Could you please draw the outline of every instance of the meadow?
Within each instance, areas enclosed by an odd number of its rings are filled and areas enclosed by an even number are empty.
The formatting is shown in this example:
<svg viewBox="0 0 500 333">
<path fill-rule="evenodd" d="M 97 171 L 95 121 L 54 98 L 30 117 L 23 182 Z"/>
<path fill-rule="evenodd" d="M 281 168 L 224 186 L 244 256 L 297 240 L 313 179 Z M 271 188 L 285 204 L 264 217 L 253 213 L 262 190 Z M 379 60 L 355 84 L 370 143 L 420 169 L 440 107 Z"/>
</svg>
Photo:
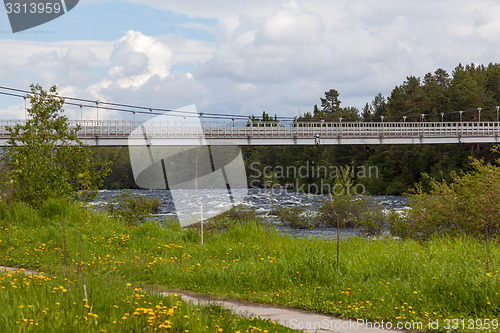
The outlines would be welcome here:
<svg viewBox="0 0 500 333">
<path fill-rule="evenodd" d="M 182 229 L 176 224 L 162 224 L 152 221 L 137 225 L 130 225 L 98 212 L 83 212 L 78 204 L 49 201 L 36 210 L 22 203 L 13 203 L 10 222 L 3 216 L 0 232 L 0 253 L 5 264 L 9 266 L 41 268 L 55 273 L 61 277 L 74 274 L 80 265 L 89 281 L 94 279 L 95 285 L 89 288 L 89 294 L 94 288 L 104 293 L 112 287 L 100 288 L 99 281 L 105 278 L 111 281 L 126 281 L 140 287 L 200 292 L 217 296 L 305 309 L 347 318 L 363 318 L 371 321 L 410 322 L 421 322 L 425 325 L 437 320 L 497 320 L 500 312 L 500 246 L 497 240 L 491 243 L 490 271 L 485 268 L 486 250 L 483 242 L 468 237 L 436 238 L 429 242 L 403 241 L 390 238 L 369 239 L 351 238 L 341 241 L 339 268 L 337 272 L 336 242 L 317 239 L 298 239 L 285 235 L 254 222 L 228 224 L 223 230 L 214 229 L 205 234 L 203 247 L 199 241 L 199 231 L 194 228 Z M 112 305 L 124 306 L 116 301 L 133 297 L 132 288 L 124 288 L 116 285 L 117 298 L 111 298 L 98 310 L 91 311 L 99 315 L 112 312 Z M 62 286 L 67 289 L 61 279 L 47 286 L 46 296 L 52 296 L 51 288 Z M 81 293 L 66 302 L 82 305 Z M 157 305 L 171 307 L 172 303 L 161 305 L 153 298 L 147 305 L 152 309 Z M 54 310 L 54 304 L 37 306 L 38 311 L 44 307 Z M 9 299 L 3 294 L 7 288 L 0 291 L 3 304 Z M 132 315 L 136 309 L 122 309 Z M 186 313 L 190 318 L 194 310 L 189 308 Z"/>
<path fill-rule="evenodd" d="M 110 280 L 95 274 L 87 274 L 85 282 L 88 292 L 87 296 L 84 295 L 81 282 L 76 279 L 67 279 L 45 274 L 27 274 L 22 270 L 0 274 L 0 302 L 3 306 L 0 318 L 0 326 L 3 332 L 134 332 L 142 331 L 154 332 L 294 332 L 269 321 L 247 319 L 233 315 L 227 310 L 221 308 L 217 305 L 200 307 L 183 301 L 175 293 L 164 296 L 144 291 L 131 285 Z"/>
<path fill-rule="evenodd" d="M 96 270 L 94 265 L 89 262 L 79 266 L 76 258 L 84 258 L 74 251 L 76 246 L 84 246 L 83 255 L 89 256 L 93 253 L 99 258 L 102 249 L 112 249 L 113 242 L 120 243 L 131 235 L 115 234 L 120 230 L 127 232 L 128 228 L 99 214 L 90 214 L 88 221 L 81 220 L 82 214 L 78 204 L 60 204 L 50 200 L 39 212 L 23 204 L 13 204 L 11 230 L 7 218 L 0 221 L 1 229 L 0 245 L 2 256 L 0 265 L 46 267 L 50 273 L 33 273 L 23 269 L 12 272 L 0 271 L 0 331 L 5 332 L 210 332 L 296 332 L 269 320 L 251 319 L 235 315 L 217 305 L 199 306 L 184 301 L 175 293 L 160 294 L 158 290 L 144 289 L 123 280 L 117 274 L 109 274 L 109 268 L 102 266 Z M 100 244 L 97 235 L 101 232 L 108 236 L 108 232 L 116 236 L 107 239 L 101 250 L 92 246 Z M 74 232 L 81 233 L 82 244 L 75 237 Z M 84 230 L 81 223 L 77 226 L 74 221 L 84 222 Z M 62 230 L 60 222 L 67 223 Z"/>
</svg>

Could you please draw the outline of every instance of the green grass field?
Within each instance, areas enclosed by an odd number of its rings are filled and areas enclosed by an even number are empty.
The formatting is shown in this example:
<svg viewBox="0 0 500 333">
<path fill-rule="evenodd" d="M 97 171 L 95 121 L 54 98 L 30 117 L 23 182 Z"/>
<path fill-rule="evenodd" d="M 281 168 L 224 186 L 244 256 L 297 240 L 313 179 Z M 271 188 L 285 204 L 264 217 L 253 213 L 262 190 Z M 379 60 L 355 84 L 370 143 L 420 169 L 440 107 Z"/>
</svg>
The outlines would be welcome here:
<svg viewBox="0 0 500 333">
<path fill-rule="evenodd" d="M 77 205 L 58 205 L 52 201 L 37 212 L 22 204 L 14 204 L 10 231 L 4 218 L 0 232 L 0 252 L 5 263 L 10 266 L 37 267 L 58 272 L 59 277 L 64 270 L 74 272 L 80 259 L 86 275 L 99 279 L 108 278 L 132 283 L 141 286 L 159 286 L 172 289 L 187 290 L 264 303 L 275 304 L 311 310 L 346 318 L 360 318 L 376 321 L 406 322 L 417 321 L 425 324 L 438 320 L 498 319 L 500 311 L 500 246 L 497 241 L 492 244 L 490 271 L 485 270 L 486 249 L 482 242 L 467 238 L 437 238 L 430 242 L 400 241 L 389 238 L 374 240 L 352 238 L 342 241 L 339 272 L 336 272 L 336 243 L 330 241 L 315 239 L 296 239 L 253 223 L 237 224 L 225 231 L 206 234 L 204 247 L 199 246 L 198 231 L 194 229 L 182 230 L 178 227 L 149 222 L 139 226 L 128 226 L 101 213 L 90 213 L 83 215 Z M 100 311 L 109 311 L 110 304 L 117 301 L 110 299 Z M 122 293 L 129 292 L 122 284 Z M 11 244 L 6 251 L 8 238 Z M 126 299 L 123 293 L 118 299 Z"/>
<path fill-rule="evenodd" d="M 183 301 L 175 294 L 162 296 L 146 292 L 129 284 L 114 282 L 97 274 L 87 274 L 85 282 L 88 292 L 86 298 L 83 291 L 81 280 L 60 278 L 44 274 L 28 275 L 21 271 L 0 274 L 0 302 L 3 306 L 0 321 L 1 332 L 178 332 L 292 332 L 293 330 L 283 328 L 270 321 L 252 320 L 236 316 L 216 305 L 209 307 L 199 307 Z"/>
</svg>

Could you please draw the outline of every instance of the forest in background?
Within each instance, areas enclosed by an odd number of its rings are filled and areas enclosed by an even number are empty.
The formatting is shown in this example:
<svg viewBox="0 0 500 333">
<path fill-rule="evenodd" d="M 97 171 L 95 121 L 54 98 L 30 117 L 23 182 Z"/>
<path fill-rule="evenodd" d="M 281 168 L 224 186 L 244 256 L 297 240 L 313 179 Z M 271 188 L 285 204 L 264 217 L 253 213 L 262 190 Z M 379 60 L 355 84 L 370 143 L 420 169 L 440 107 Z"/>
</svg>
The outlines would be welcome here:
<svg viewBox="0 0 500 333">
<path fill-rule="evenodd" d="M 493 145 L 485 144 L 440 144 L 436 145 L 353 145 L 331 146 L 241 146 L 247 170 L 247 175 L 251 184 L 264 186 L 269 179 L 274 183 L 299 185 L 333 183 L 348 172 L 353 183 L 362 184 L 370 194 L 400 195 L 404 193 L 415 184 L 422 181 L 422 174 L 426 173 L 437 180 L 451 180 L 450 173 L 469 170 L 469 156 L 491 161 L 495 159 L 490 150 Z M 319 104 L 313 106 L 310 111 L 299 117 L 299 121 L 360 121 L 442 121 L 473 121 L 497 121 L 496 105 L 500 105 L 500 64 L 491 63 L 487 65 L 458 65 L 451 74 L 442 69 L 426 74 L 423 79 L 411 75 L 400 85 L 395 87 L 387 98 L 379 94 L 361 110 L 348 106 L 341 106 L 340 93 L 334 89 L 326 91 Z M 122 148 L 94 148 L 96 157 L 102 161 L 113 161 L 112 172 L 105 182 L 104 188 L 136 188 L 132 172 L 127 147 Z M 283 171 L 296 170 L 306 165 L 309 171 L 302 174 L 307 177 L 297 177 L 296 173 Z M 274 121 L 272 116 L 264 112 L 261 117 L 253 117 L 254 121 Z M 378 170 L 369 174 L 365 171 L 374 169 Z M 482 108 L 480 115 L 477 108 Z"/>
</svg>

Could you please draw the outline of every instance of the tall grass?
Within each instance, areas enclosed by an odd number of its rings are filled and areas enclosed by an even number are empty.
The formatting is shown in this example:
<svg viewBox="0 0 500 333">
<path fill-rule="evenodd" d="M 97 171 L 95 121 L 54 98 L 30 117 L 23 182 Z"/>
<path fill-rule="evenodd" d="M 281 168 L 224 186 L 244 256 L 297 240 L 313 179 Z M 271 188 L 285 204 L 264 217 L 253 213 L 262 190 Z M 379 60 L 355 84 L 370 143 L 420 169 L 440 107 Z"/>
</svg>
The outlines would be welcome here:
<svg viewBox="0 0 500 333">
<path fill-rule="evenodd" d="M 149 222 L 136 226 L 125 225 L 101 213 L 88 214 L 83 231 L 82 258 L 85 271 L 119 278 L 140 284 L 159 285 L 173 289 L 189 290 L 254 301 L 302 308 L 348 318 L 391 321 L 419 321 L 426 323 L 439 319 L 462 318 L 495 319 L 500 311 L 500 274 L 498 270 L 484 271 L 485 248 L 483 242 L 470 238 L 437 238 L 429 242 L 403 241 L 386 238 L 371 240 L 352 238 L 340 241 L 342 250 L 338 274 L 336 270 L 336 244 L 332 241 L 316 239 L 296 239 L 252 222 L 230 225 L 224 230 L 206 234 L 203 249 L 199 245 L 198 232 L 195 228 L 183 230 L 175 226 L 163 226 L 156 222 Z M 22 205 L 15 205 L 12 232 L 12 246 L 8 253 L 7 262 L 11 265 L 60 269 L 60 250 L 63 241 L 52 217 L 31 211 Z M 68 204 L 62 214 L 52 215 L 65 220 L 69 258 L 74 261 L 77 257 L 80 233 L 76 217 L 79 207 Z M 500 267 L 500 245 L 495 241 L 491 246 L 491 267 Z M 24 221 L 27 215 L 35 221 L 35 228 Z M 0 229 L 2 249 L 5 243 L 6 232 Z"/>
<path fill-rule="evenodd" d="M 88 274 L 89 293 L 86 299 L 78 286 L 78 280 L 70 279 L 68 288 L 66 279 L 39 274 L 27 275 L 20 271 L 12 273 L 0 274 L 0 302 L 3 306 L 0 316 L 0 329 L 4 332 L 174 332 L 261 332 L 265 330 L 269 332 L 293 332 L 293 330 L 281 327 L 270 321 L 252 320 L 236 316 L 216 305 L 201 307 L 182 301 L 178 295 L 172 294 L 165 296 L 146 292 L 132 285 L 104 279 L 98 274 Z"/>
</svg>

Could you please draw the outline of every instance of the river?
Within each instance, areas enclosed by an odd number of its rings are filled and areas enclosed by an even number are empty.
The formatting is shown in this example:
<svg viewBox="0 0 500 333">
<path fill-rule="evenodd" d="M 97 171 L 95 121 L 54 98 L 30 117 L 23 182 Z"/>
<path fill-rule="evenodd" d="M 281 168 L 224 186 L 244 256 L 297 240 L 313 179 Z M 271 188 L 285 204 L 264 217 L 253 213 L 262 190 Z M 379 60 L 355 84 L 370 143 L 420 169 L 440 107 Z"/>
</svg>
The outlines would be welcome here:
<svg viewBox="0 0 500 333">
<path fill-rule="evenodd" d="M 264 215 L 273 207 L 281 207 L 290 208 L 300 206 L 306 207 L 313 212 L 321 205 L 321 201 L 330 197 L 323 195 L 316 195 L 300 193 L 284 190 L 274 190 L 271 196 L 268 189 L 249 189 L 243 204 L 256 210 L 257 213 Z M 151 198 L 157 198 L 161 200 L 161 205 L 160 210 L 156 215 L 160 218 L 163 216 L 176 216 L 175 207 L 169 190 L 149 190 L 135 189 L 130 191 L 132 195 L 145 196 Z M 331 238 L 336 237 L 336 232 L 335 228 L 327 227 L 317 228 L 312 230 L 294 229 L 270 219 L 276 226 L 280 230 L 298 237 L 310 237 Z M 391 209 L 400 210 L 405 208 L 407 203 L 407 198 L 402 196 L 371 196 L 387 209 Z M 125 190 L 101 190 L 95 201 L 96 204 L 103 204 L 112 200 Z M 343 237 L 353 236 L 356 230 L 349 228 L 344 228 L 340 231 Z M 214 206 L 217 206 L 217 202 L 213 201 Z"/>
</svg>

